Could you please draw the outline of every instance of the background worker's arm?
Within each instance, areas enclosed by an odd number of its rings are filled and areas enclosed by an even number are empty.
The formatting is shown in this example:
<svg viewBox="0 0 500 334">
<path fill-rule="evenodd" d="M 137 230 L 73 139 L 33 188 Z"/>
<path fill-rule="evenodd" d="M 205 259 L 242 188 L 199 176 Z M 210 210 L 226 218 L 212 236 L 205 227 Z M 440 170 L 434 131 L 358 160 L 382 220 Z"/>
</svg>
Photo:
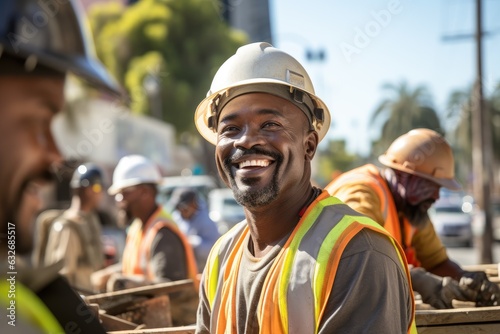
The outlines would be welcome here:
<svg viewBox="0 0 500 334">
<path fill-rule="evenodd" d="M 134 275 L 112 274 L 107 283 L 106 291 L 113 291 L 147 285 L 147 284 L 179 280 L 187 278 L 187 271 L 185 250 L 182 242 L 176 234 L 167 228 L 161 228 L 157 233 L 153 240 L 151 247 L 150 260 L 148 264 L 148 272 L 144 275 Z M 150 272 L 153 277 L 148 277 Z"/>
<path fill-rule="evenodd" d="M 412 240 L 412 244 L 416 251 L 417 256 L 423 267 L 430 273 L 428 275 L 418 271 L 416 276 L 412 269 L 412 276 L 413 288 L 425 298 L 424 295 L 428 298 L 426 302 L 437 308 L 451 307 L 451 299 L 476 302 L 476 306 L 488 306 L 497 305 L 500 301 L 500 288 L 495 284 L 489 281 L 484 272 L 471 272 L 465 271 L 456 263 L 448 258 L 445 248 L 436 233 L 433 224 L 429 221 L 425 227 L 417 231 Z M 432 274 L 439 278 L 441 282 L 434 284 L 431 282 L 436 281 Z M 450 279 L 457 280 L 452 282 Z"/>
<path fill-rule="evenodd" d="M 450 268 L 444 272 L 434 271 L 434 269 L 439 267 L 439 265 L 449 260 L 445 247 L 437 234 L 431 221 L 429 220 L 424 226 L 424 227 L 417 230 L 413 236 L 411 244 L 415 251 L 417 257 L 420 262 L 422 267 L 428 271 L 440 276 L 449 276 L 456 279 L 460 277 L 460 272 L 456 271 L 457 268 Z"/>
<path fill-rule="evenodd" d="M 178 235 L 167 228 L 161 228 L 155 237 L 151 246 L 151 258 L 150 263 L 151 269 L 156 281 L 164 281 L 168 280 L 173 281 L 187 278 L 188 274 L 185 249 L 183 244 Z"/>
<path fill-rule="evenodd" d="M 55 222 L 50 231 L 47 246 L 47 251 L 45 255 L 45 265 L 49 265 L 62 260 L 64 265 L 60 272 L 60 273 L 66 277 L 71 284 L 75 284 L 75 277 L 78 266 L 78 260 L 82 253 L 82 247 L 80 239 L 76 231 L 66 224 L 59 222 Z"/>
<path fill-rule="evenodd" d="M 333 195 L 333 196 L 338 198 L 355 210 L 371 218 L 384 227 L 384 220 L 381 208 L 381 203 L 380 199 L 374 190 L 367 185 L 355 183 L 356 184 L 347 184 L 340 187 L 338 189 Z"/>
</svg>

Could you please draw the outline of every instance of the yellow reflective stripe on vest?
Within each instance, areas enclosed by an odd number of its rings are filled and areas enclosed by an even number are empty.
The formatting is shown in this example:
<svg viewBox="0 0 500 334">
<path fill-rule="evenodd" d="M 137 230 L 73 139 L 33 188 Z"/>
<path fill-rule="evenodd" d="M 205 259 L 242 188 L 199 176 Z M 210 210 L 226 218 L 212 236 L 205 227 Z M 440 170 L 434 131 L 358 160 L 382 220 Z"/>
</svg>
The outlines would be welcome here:
<svg viewBox="0 0 500 334">
<path fill-rule="evenodd" d="M 323 206 L 316 205 L 307 215 L 295 235 L 295 237 L 290 244 L 284 261 L 284 265 L 279 286 L 281 291 L 279 301 L 281 310 L 287 310 L 288 300 L 287 295 L 293 263 L 300 244 L 305 236 L 317 219 L 323 210 Z M 316 327 L 318 326 L 318 322 L 320 310 L 319 301 L 320 292 L 324 287 L 324 282 L 326 266 L 321 265 L 328 259 L 336 239 L 330 239 L 328 236 L 323 242 L 316 260 L 316 266 L 313 283 L 314 295 L 314 312 Z M 289 329 L 288 312 L 281 312 L 281 320 L 285 329 Z M 331 204 L 341 203 L 337 198 L 329 197 L 320 203 Z"/>
<path fill-rule="evenodd" d="M 210 308 L 213 308 L 213 304 L 215 297 L 217 293 L 217 289 L 219 274 L 220 266 L 218 253 L 222 242 L 223 238 L 219 238 L 214 245 L 210 251 L 206 267 L 207 269 L 205 275 L 206 275 L 205 280 L 205 284 L 207 297 L 209 302 Z"/>
<path fill-rule="evenodd" d="M 398 253 L 399 258 L 404 268 L 408 270 L 407 266 L 398 244 L 393 239 L 380 225 L 368 218 L 361 216 L 339 215 L 341 220 L 337 223 L 328 217 L 319 218 L 326 207 L 341 204 L 341 211 L 351 212 L 352 211 L 334 196 L 316 200 L 310 207 L 290 238 L 289 244 L 285 244 L 282 257 L 278 256 L 271 270 L 267 279 L 268 285 L 264 284 L 258 309 L 259 322 L 262 324 L 261 333 L 267 333 L 271 328 L 278 333 L 287 333 L 291 330 L 301 332 L 316 333 L 333 285 L 338 263 L 345 247 L 353 236 L 357 234 L 362 228 L 368 228 L 381 232 L 389 237 Z M 248 231 L 248 227 L 240 228 L 236 232 L 227 234 L 216 243 L 212 249 L 206 269 L 204 287 L 211 308 L 214 312 L 214 303 L 220 293 L 225 279 L 219 270 L 228 271 L 225 255 L 236 251 L 233 247 L 236 240 Z M 416 333 L 416 328 L 413 320 L 409 333 Z M 310 281 L 310 285 L 295 281 L 303 278 Z M 301 314 L 300 318 L 289 319 L 289 314 Z M 266 297 L 275 302 L 274 306 L 266 302 Z M 333 257 L 338 261 L 333 265 L 329 263 Z M 302 307 L 306 301 L 311 301 L 309 307 Z M 224 312 L 227 304 L 216 312 Z M 272 319 L 277 320 L 281 324 L 273 323 Z M 316 244 L 309 241 L 319 239 Z M 226 240 L 223 246 L 222 239 Z M 295 280 L 289 280 L 293 276 Z"/>
<path fill-rule="evenodd" d="M 326 285 L 328 265 L 326 265 L 330 259 L 333 250 L 343 232 L 355 222 L 369 226 L 387 235 L 386 231 L 378 224 L 369 218 L 362 216 L 350 216 L 344 215 L 342 219 L 331 229 L 321 243 L 320 249 L 316 257 L 316 265 L 315 265 L 312 285 L 314 302 L 314 316 L 315 332 L 317 332 L 323 308 L 327 301 L 321 298 L 329 295 L 324 293 Z M 290 279 L 294 261 L 300 245 L 307 233 L 323 211 L 324 207 L 332 205 L 345 204 L 335 197 L 329 197 L 320 201 L 321 205 L 316 205 L 307 215 L 297 231 L 293 240 L 290 244 L 285 256 L 284 264 L 279 285 L 279 305 L 281 310 L 280 314 L 283 328 L 290 329 L 288 315 L 289 315 L 288 308 L 288 295 Z M 397 252 L 402 265 L 406 266 L 400 252 Z M 398 247 L 391 236 L 390 239 L 396 249 Z"/>
<path fill-rule="evenodd" d="M 9 289 L 9 285 L 5 279 L 0 280 L 0 304 L 7 308 L 10 306 L 11 300 L 15 300 L 16 312 L 18 312 L 16 318 L 16 322 L 25 320 L 45 333 L 64 333 L 63 329 L 55 317 L 44 303 L 39 298 L 36 294 L 27 288 L 20 282 L 16 282 L 15 299 L 8 299 Z M 8 316 L 7 319 L 2 319 L 2 321 L 8 321 Z"/>
<path fill-rule="evenodd" d="M 391 242 L 397 251 L 396 252 L 400 262 L 405 270 L 408 282 L 410 288 L 412 303 L 412 318 L 409 330 L 408 331 L 409 334 L 418 334 L 415 319 L 415 301 L 411 282 L 411 278 L 406 258 L 404 251 L 399 243 L 381 226 L 370 218 L 365 216 L 345 216 L 344 219 L 348 218 L 357 221 L 370 228 L 379 231 L 388 237 Z"/>
</svg>

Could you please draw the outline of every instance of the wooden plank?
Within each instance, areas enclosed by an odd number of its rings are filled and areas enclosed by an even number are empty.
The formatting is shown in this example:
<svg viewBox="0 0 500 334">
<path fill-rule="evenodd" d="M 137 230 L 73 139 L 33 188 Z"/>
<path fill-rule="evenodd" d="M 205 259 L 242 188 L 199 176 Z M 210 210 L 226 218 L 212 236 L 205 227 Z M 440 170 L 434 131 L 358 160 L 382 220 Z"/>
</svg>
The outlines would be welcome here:
<svg viewBox="0 0 500 334">
<path fill-rule="evenodd" d="M 417 326 L 418 334 L 470 334 L 474 333 L 489 334 L 500 334 L 500 323 L 488 323 L 486 324 L 468 324 L 454 325 L 432 326 Z"/>
<path fill-rule="evenodd" d="M 196 325 L 189 325 L 191 326 L 172 327 L 164 328 L 142 329 L 135 330 L 117 331 L 112 331 L 107 334 L 195 334 Z"/>
<path fill-rule="evenodd" d="M 137 329 L 139 325 L 125 320 L 114 316 L 103 313 L 102 312 L 99 316 L 99 317 L 104 328 L 108 331 L 130 330 Z"/>
<path fill-rule="evenodd" d="M 500 333 L 500 306 L 495 306 L 491 307 L 480 307 L 438 310 L 416 310 L 416 322 L 417 326 L 432 325 L 457 324 L 466 324 L 481 323 L 496 322 L 498 327 L 497 334 Z"/>
<path fill-rule="evenodd" d="M 100 304 L 110 299 L 117 298 L 123 296 L 153 296 L 171 293 L 177 291 L 188 288 L 194 288 L 194 283 L 192 279 L 186 279 L 184 280 L 173 281 L 171 282 L 159 283 L 142 287 L 133 288 L 87 296 L 84 297 L 87 303 L 96 303 Z"/>
<path fill-rule="evenodd" d="M 463 266 L 463 269 L 469 271 L 483 271 L 489 276 L 493 276 L 497 277 L 499 276 L 499 272 L 498 271 L 499 265 L 497 264 L 478 264 L 474 265 L 469 265 Z"/>
<path fill-rule="evenodd" d="M 116 315 L 125 312 L 129 308 L 134 305 L 148 299 L 148 297 L 128 296 L 123 296 L 107 300 L 100 303 L 99 306 L 101 310 L 105 310 L 107 314 Z"/>
<path fill-rule="evenodd" d="M 135 305 L 124 313 L 120 315 L 120 317 L 134 323 L 144 324 L 146 328 L 155 328 L 172 327 L 172 320 L 170 312 L 170 303 L 168 295 L 164 295 L 148 299 Z"/>
</svg>

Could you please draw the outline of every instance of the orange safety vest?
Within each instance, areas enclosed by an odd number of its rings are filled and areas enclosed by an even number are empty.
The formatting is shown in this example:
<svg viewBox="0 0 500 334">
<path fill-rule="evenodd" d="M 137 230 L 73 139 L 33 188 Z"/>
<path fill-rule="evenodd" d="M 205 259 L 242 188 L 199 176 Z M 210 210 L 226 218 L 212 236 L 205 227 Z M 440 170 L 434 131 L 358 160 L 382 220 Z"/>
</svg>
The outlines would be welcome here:
<svg viewBox="0 0 500 334">
<path fill-rule="evenodd" d="M 324 191 L 308 208 L 273 263 L 264 283 L 257 309 L 260 333 L 287 334 L 291 332 L 300 333 L 317 333 L 333 286 L 337 270 L 343 251 L 351 239 L 365 227 L 386 235 L 391 241 L 397 251 L 402 267 L 406 272 L 412 300 L 412 320 L 407 333 L 417 334 L 414 318 L 415 308 L 408 266 L 402 250 L 395 240 L 377 223 L 365 216 L 335 215 L 340 217 L 338 222 L 320 218 L 326 206 L 339 205 L 343 207 L 339 212 L 355 212 L 349 209 L 338 199 L 330 196 Z M 249 232 L 248 226 L 237 225 L 217 241 L 209 256 L 202 287 L 205 291 L 211 309 L 212 319 L 209 331 L 214 334 L 233 333 L 236 326 L 236 285 L 238 270 L 245 245 L 244 241 Z M 313 278 L 312 282 L 302 282 L 290 278 L 297 270 Z M 298 309 L 302 317 L 289 317 L 290 313 L 295 315 Z M 313 312 L 304 312 L 304 310 L 313 310 Z"/>
<path fill-rule="evenodd" d="M 167 228 L 178 236 L 182 243 L 185 251 L 186 265 L 188 278 L 193 279 L 197 287 L 197 281 L 198 271 L 193 250 L 186 238 L 178 228 L 168 213 L 160 205 L 157 210 L 153 213 L 144 226 L 140 220 L 136 219 L 128 229 L 125 248 L 123 253 L 122 266 L 122 273 L 129 275 L 140 274 L 145 276 L 152 280 L 156 279 L 151 267 L 151 245 L 159 230 L 163 228 Z"/>
<path fill-rule="evenodd" d="M 410 223 L 404 216 L 400 221 L 394 198 L 385 180 L 376 166 L 371 164 L 367 164 L 342 174 L 324 188 L 333 196 L 336 196 L 337 191 L 342 187 L 352 184 L 361 184 L 369 186 L 377 195 L 380 200 L 380 208 L 384 221 L 384 227 L 398 242 L 404 249 L 406 257 L 408 263 L 416 267 L 420 267 L 420 262 L 416 256 L 416 252 L 412 244 L 412 240 L 417 230 Z"/>
</svg>

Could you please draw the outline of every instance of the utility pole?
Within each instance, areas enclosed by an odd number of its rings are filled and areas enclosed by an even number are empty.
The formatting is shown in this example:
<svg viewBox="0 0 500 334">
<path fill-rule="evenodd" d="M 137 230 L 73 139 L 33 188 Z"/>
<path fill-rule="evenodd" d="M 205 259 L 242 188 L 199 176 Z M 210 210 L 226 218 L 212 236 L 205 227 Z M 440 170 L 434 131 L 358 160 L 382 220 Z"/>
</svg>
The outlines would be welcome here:
<svg viewBox="0 0 500 334">
<path fill-rule="evenodd" d="M 489 119 L 489 109 L 485 107 L 483 92 L 482 57 L 482 0 L 476 0 L 476 30 L 475 34 L 476 44 L 476 78 L 472 102 L 472 147 L 473 175 L 473 188 L 475 200 L 479 207 L 484 213 L 484 229 L 480 245 L 480 263 L 493 263 L 492 245 L 493 241 L 492 230 L 492 219 L 490 191 L 492 157 L 491 150 L 491 130 Z"/>
<path fill-rule="evenodd" d="M 491 197 L 490 192 L 493 179 L 492 168 L 493 162 L 490 111 L 485 105 L 483 93 L 482 48 L 482 42 L 483 38 L 486 34 L 482 28 L 482 0 L 475 0 L 475 25 L 476 27 L 474 36 L 476 44 L 476 77 L 472 97 L 472 108 L 471 112 L 472 124 L 472 160 L 473 182 L 473 190 L 475 201 L 480 209 L 484 214 L 484 228 L 479 247 L 480 251 L 479 263 L 494 263 L 492 251 L 493 239 Z M 453 40 L 471 38 L 472 36 L 468 34 L 459 34 L 461 35 L 446 36 L 442 39 L 448 41 Z"/>
</svg>

